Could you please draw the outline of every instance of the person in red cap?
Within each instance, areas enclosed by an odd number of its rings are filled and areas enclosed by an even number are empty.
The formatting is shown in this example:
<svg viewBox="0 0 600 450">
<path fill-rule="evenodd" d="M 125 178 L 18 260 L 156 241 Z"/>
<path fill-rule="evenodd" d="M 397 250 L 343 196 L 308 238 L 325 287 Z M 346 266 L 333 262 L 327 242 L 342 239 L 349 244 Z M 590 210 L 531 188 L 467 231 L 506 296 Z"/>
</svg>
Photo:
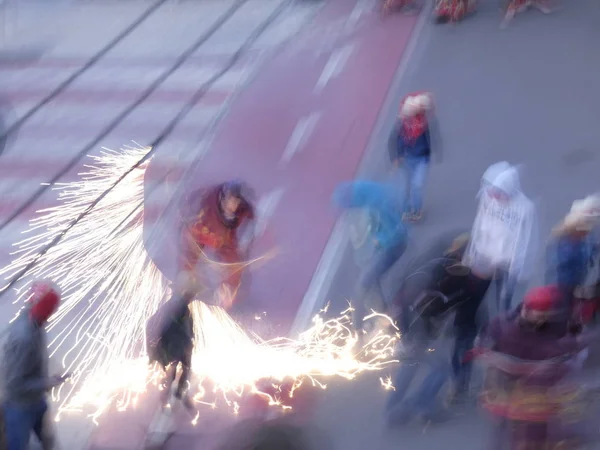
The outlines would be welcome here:
<svg viewBox="0 0 600 450">
<path fill-rule="evenodd" d="M 547 363 L 558 360 L 552 369 L 542 373 L 541 369 L 534 371 L 521 380 L 516 372 L 490 365 L 490 369 L 502 372 L 509 379 L 517 382 L 516 386 L 528 386 L 523 395 L 532 395 L 540 389 L 545 391 L 563 380 L 575 366 L 560 361 L 577 361 L 588 346 L 597 337 L 597 333 L 582 333 L 570 328 L 564 313 L 563 293 L 558 286 L 551 285 L 531 289 L 526 295 L 523 302 L 515 311 L 495 318 L 491 322 L 483 337 L 484 346 L 489 349 L 501 359 L 509 356 L 517 367 L 520 360 L 529 364 L 536 361 Z M 558 448 L 551 445 L 554 438 L 550 432 L 548 424 L 542 420 L 530 422 L 523 420 L 514 421 L 510 416 L 499 416 L 496 442 L 501 442 L 511 427 L 510 439 L 514 448 Z"/>
<path fill-rule="evenodd" d="M 2 389 L 2 412 L 4 417 L 8 450 L 26 450 L 29 446 L 30 435 L 32 431 L 40 441 L 44 450 L 53 449 L 55 445 L 55 439 L 47 420 L 48 404 L 46 396 L 50 390 L 61 385 L 69 376 L 48 376 L 49 356 L 47 352 L 45 324 L 58 308 L 61 296 L 59 289 L 50 281 L 37 281 L 32 284 L 31 293 L 26 307 L 15 322 L 10 325 L 2 353 L 0 382 Z"/>
<path fill-rule="evenodd" d="M 579 339 L 569 327 L 570 323 L 565 314 L 562 290 L 558 286 L 550 285 L 531 289 L 526 295 L 521 305 L 512 312 L 492 319 L 485 336 L 492 341 L 494 350 L 520 359 L 531 360 L 543 360 L 558 357 L 576 351 L 580 348 Z"/>
</svg>

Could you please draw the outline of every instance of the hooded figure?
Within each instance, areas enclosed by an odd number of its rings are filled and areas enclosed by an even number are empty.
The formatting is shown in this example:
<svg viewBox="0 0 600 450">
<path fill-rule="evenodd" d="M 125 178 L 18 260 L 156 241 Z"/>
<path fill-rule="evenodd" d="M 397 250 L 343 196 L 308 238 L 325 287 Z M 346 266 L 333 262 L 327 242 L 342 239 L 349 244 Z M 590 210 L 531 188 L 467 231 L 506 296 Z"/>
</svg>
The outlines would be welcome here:
<svg viewBox="0 0 600 450">
<path fill-rule="evenodd" d="M 375 249 L 374 253 L 359 281 L 359 290 L 354 301 L 354 324 L 357 329 L 362 331 L 365 314 L 365 304 L 367 295 L 372 293 L 375 298 L 377 312 L 384 312 L 387 308 L 381 285 L 381 279 L 400 258 L 406 249 L 407 239 L 407 230 L 402 222 L 400 206 L 401 202 L 394 188 L 383 183 L 367 181 L 342 182 L 335 190 L 333 196 L 333 202 L 337 207 L 345 209 L 359 209 L 365 211 L 369 215 L 371 223 L 369 237 Z"/>
<path fill-rule="evenodd" d="M 182 213 L 181 258 L 180 265 L 181 270 L 194 272 L 204 253 L 214 255 L 217 263 L 222 263 L 226 271 L 225 284 L 232 293 L 236 293 L 241 283 L 242 269 L 242 263 L 248 250 L 240 245 L 240 241 L 255 217 L 254 209 L 251 203 L 252 194 L 243 182 L 237 181 L 230 181 L 210 188 L 192 192 L 188 198 Z"/>
<path fill-rule="evenodd" d="M 44 450 L 55 448 L 54 436 L 47 420 L 48 404 L 46 396 L 52 388 L 60 386 L 69 376 L 48 376 L 49 357 L 47 350 L 45 324 L 58 308 L 61 296 L 58 287 L 49 281 L 42 280 L 33 283 L 26 307 L 15 322 L 9 326 L 2 354 L 0 382 L 2 386 L 2 409 L 6 430 L 7 445 L 9 450 L 26 450 L 29 446 L 30 435 L 32 431 L 40 441 Z"/>
<path fill-rule="evenodd" d="M 432 94 L 425 92 L 408 95 L 403 101 L 400 107 L 398 120 L 390 136 L 388 143 L 388 149 L 393 167 L 402 167 L 403 170 L 398 172 L 399 177 L 404 179 L 407 185 L 408 202 L 404 215 L 405 220 L 418 221 L 422 218 L 423 196 L 431 158 L 434 153 L 441 162 L 441 143 L 439 129 L 433 110 L 433 103 Z"/>
<path fill-rule="evenodd" d="M 187 272 L 182 272 L 175 283 L 173 296 L 159 308 L 157 312 L 148 320 L 146 328 L 146 345 L 150 363 L 158 363 L 167 374 L 167 386 L 165 391 L 167 403 L 171 387 L 176 377 L 179 364 L 183 367 L 175 394 L 176 398 L 181 400 L 188 409 L 192 408 L 189 398 L 184 395 L 187 388 L 187 383 L 190 375 L 194 341 L 194 324 L 189 304 L 194 300 L 197 290 L 197 283 Z"/>
<path fill-rule="evenodd" d="M 517 283 L 524 283 L 528 281 L 532 273 L 537 235 L 537 218 L 534 204 L 521 191 L 518 168 L 502 161 L 488 168 L 482 179 L 482 187 L 479 194 L 479 204 L 471 234 L 471 242 L 465 255 L 464 264 L 471 268 L 473 274 L 483 281 L 496 279 L 497 304 L 498 312 L 510 309 L 513 294 Z"/>
</svg>

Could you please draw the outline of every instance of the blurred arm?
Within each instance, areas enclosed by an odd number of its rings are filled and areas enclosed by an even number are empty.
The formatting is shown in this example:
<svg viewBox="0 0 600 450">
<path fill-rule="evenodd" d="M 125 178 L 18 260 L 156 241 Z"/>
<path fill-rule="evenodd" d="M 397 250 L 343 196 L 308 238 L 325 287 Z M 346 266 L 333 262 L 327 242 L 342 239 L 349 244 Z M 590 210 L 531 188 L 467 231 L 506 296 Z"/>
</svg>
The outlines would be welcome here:
<svg viewBox="0 0 600 450">
<path fill-rule="evenodd" d="M 399 123 L 397 122 L 394 126 L 389 136 L 388 141 L 388 151 L 390 160 L 393 164 L 397 164 L 399 159 L 404 156 L 404 150 L 401 144 L 398 131 Z"/>
<path fill-rule="evenodd" d="M 12 339 L 6 343 L 3 365 L 4 364 L 5 383 L 6 389 L 10 396 L 18 397 L 37 396 L 41 395 L 52 388 L 50 380 L 41 373 L 37 373 L 34 369 L 37 365 L 38 360 L 45 357 L 43 349 L 37 348 L 36 342 L 25 336 L 21 336 L 15 339 Z"/>
<path fill-rule="evenodd" d="M 438 163 L 441 163 L 443 159 L 443 146 L 442 142 L 441 131 L 437 117 L 435 114 L 431 114 L 428 118 L 428 139 L 432 155 Z"/>
</svg>

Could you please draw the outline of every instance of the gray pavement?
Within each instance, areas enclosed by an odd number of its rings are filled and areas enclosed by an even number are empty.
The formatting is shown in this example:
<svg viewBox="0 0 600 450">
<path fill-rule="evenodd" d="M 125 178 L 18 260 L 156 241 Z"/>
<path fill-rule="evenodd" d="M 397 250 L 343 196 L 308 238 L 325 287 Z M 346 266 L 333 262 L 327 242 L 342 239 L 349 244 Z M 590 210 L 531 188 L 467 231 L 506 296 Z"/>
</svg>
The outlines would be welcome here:
<svg viewBox="0 0 600 450">
<path fill-rule="evenodd" d="M 386 142 L 400 99 L 410 91 L 427 89 L 435 94 L 444 140 L 444 161 L 433 167 L 427 193 L 425 222 L 412 230 L 412 242 L 404 261 L 416 254 L 433 237 L 444 231 L 470 226 L 475 212 L 475 197 L 483 171 L 491 163 L 502 160 L 524 165 L 522 179 L 524 191 L 539 205 L 543 240 L 553 225 L 565 214 L 573 200 L 598 190 L 597 174 L 600 166 L 597 152 L 600 90 L 594 80 L 600 68 L 600 56 L 596 48 L 599 37 L 600 5 L 593 0 L 561 3 L 562 8 L 548 17 L 533 11 L 520 15 L 504 32 L 499 29 L 500 17 L 496 1 L 482 2 L 476 16 L 456 26 L 426 25 L 405 73 L 393 88 L 394 101 L 384 115 L 382 126 L 364 166 L 364 176 L 383 177 L 388 169 Z M 400 448 L 476 450 L 489 445 L 488 424 L 483 413 L 473 410 L 445 425 L 426 429 L 411 428 L 387 432 L 383 428 L 382 410 L 385 394 L 379 384 L 378 375 L 366 376 L 354 383 L 331 383 L 315 420 L 332 434 L 336 448 L 348 450 Z M 331 315 L 339 312 L 352 294 L 357 272 L 350 249 L 346 247 L 340 268 L 330 268 L 335 273 L 331 289 L 322 297 L 331 303 Z M 401 262 L 388 279 L 390 293 L 402 267 Z"/>
</svg>

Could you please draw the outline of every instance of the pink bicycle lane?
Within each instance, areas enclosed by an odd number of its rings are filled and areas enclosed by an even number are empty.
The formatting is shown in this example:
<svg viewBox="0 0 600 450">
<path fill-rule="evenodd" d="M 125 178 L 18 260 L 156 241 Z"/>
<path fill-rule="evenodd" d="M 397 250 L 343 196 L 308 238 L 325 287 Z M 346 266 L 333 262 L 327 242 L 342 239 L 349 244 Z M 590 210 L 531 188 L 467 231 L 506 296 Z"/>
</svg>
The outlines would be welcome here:
<svg viewBox="0 0 600 450">
<path fill-rule="evenodd" d="M 330 205 L 330 193 L 340 181 L 354 177 L 415 25 L 418 17 L 394 16 L 382 20 L 379 13 L 366 11 L 360 16 L 356 11 L 360 5 L 358 1 L 331 0 L 321 11 L 312 26 L 266 61 L 255 78 L 238 97 L 221 123 L 210 148 L 203 158 L 190 168 L 188 190 L 234 178 L 245 179 L 255 190 L 258 197 L 271 199 L 271 212 L 266 231 L 255 247 L 256 257 L 276 247 L 278 255 L 255 269 L 243 301 L 267 313 L 268 320 L 275 325 L 279 335 L 287 335 L 332 230 L 337 215 Z M 155 395 L 149 392 L 147 398 L 134 410 L 106 415 L 90 440 L 90 449 L 98 450 L 139 448 L 151 419 L 158 406 Z M 230 424 L 221 414 L 200 408 L 199 425 L 193 428 L 185 414 L 179 417 L 182 427 L 164 448 L 212 448 L 218 433 Z M 341 32 L 326 51 L 314 30 L 349 21 L 355 22 L 348 32 Z M 172 244 L 165 240 L 164 254 L 171 252 Z M 157 179 L 161 174 L 154 173 L 151 178 Z"/>
</svg>

